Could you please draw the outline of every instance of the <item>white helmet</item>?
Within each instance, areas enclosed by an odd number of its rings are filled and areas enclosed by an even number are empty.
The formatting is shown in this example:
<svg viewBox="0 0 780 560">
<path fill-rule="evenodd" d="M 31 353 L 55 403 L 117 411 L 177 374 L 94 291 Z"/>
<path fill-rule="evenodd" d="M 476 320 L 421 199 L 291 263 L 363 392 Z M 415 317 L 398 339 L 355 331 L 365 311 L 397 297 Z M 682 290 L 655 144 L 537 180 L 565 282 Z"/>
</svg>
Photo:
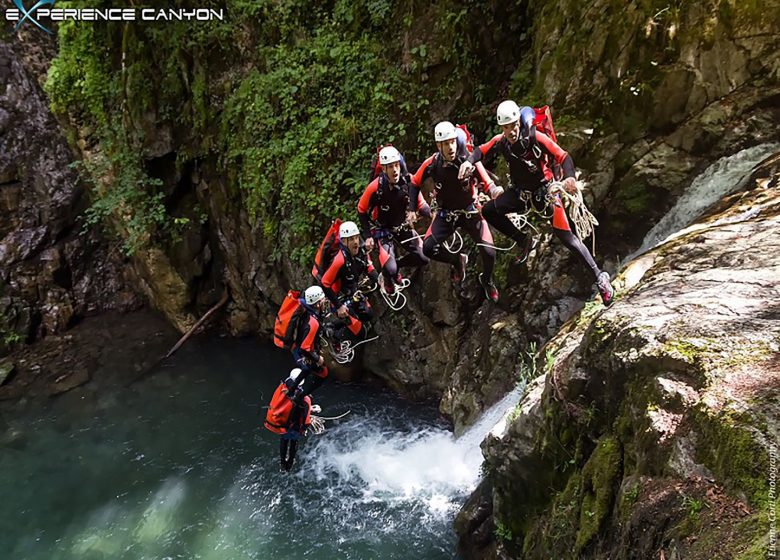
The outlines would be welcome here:
<svg viewBox="0 0 780 560">
<path fill-rule="evenodd" d="M 520 118 L 520 108 L 514 101 L 506 100 L 499 104 L 497 108 L 496 117 L 499 125 L 506 125 L 518 121 Z"/>
<path fill-rule="evenodd" d="M 311 286 L 305 290 L 304 295 L 305 302 L 310 305 L 316 304 L 324 299 L 325 295 L 323 290 L 320 286 Z"/>
<path fill-rule="evenodd" d="M 451 122 L 447 121 L 442 121 L 435 126 L 434 136 L 436 142 L 440 142 L 453 139 L 457 137 L 456 128 Z"/>
<path fill-rule="evenodd" d="M 292 369 L 289 375 L 289 378 L 293 381 L 295 381 L 302 372 L 302 369 L 298 368 L 293 368 L 295 369 Z"/>
<path fill-rule="evenodd" d="M 351 237 L 360 234 L 359 230 L 357 226 L 354 222 L 350 221 L 346 221 L 341 224 L 339 230 L 339 237 L 342 239 Z"/>
<path fill-rule="evenodd" d="M 381 149 L 379 153 L 379 161 L 381 165 L 386 165 L 391 164 L 396 162 L 400 162 L 401 158 L 401 154 L 395 147 L 391 146 L 386 146 Z"/>
</svg>

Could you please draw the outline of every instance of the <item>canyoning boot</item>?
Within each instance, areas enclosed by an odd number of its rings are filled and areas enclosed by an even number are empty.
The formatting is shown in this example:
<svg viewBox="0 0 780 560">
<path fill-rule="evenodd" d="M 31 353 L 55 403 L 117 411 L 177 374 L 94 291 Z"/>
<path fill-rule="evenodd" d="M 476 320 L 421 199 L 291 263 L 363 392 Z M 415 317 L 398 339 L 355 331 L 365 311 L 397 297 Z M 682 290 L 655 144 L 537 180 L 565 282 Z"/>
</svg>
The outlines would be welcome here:
<svg viewBox="0 0 780 560">
<path fill-rule="evenodd" d="M 334 313 L 330 313 L 325 319 L 322 324 L 323 328 L 323 334 L 325 338 L 331 345 L 335 346 L 342 337 L 345 329 L 348 324 L 348 321 L 339 317 Z"/>
<path fill-rule="evenodd" d="M 605 307 L 610 307 L 614 302 L 615 291 L 610 282 L 609 274 L 604 271 L 599 274 L 597 281 L 597 287 L 602 299 L 602 301 Z"/>
<path fill-rule="evenodd" d="M 499 293 L 494 283 L 490 280 L 485 283 L 483 273 L 479 273 L 479 282 L 483 289 L 485 295 L 488 300 L 494 302 L 492 303 L 497 303 L 499 299 Z"/>
<path fill-rule="evenodd" d="M 392 278 L 387 277 L 383 277 L 383 286 L 384 292 L 388 295 L 393 295 L 395 292 L 395 284 Z"/>
<path fill-rule="evenodd" d="M 465 279 L 466 275 L 466 271 L 468 262 L 468 255 L 464 253 L 459 253 L 459 264 L 455 267 L 454 267 L 451 275 L 451 279 L 454 284 L 458 285 L 462 284 Z"/>
<path fill-rule="evenodd" d="M 518 241 L 518 246 L 521 247 L 520 254 L 515 258 L 514 263 L 515 265 L 519 265 L 526 262 L 532 250 L 536 247 L 537 243 L 537 239 L 532 235 L 528 235 L 522 243 Z"/>
</svg>

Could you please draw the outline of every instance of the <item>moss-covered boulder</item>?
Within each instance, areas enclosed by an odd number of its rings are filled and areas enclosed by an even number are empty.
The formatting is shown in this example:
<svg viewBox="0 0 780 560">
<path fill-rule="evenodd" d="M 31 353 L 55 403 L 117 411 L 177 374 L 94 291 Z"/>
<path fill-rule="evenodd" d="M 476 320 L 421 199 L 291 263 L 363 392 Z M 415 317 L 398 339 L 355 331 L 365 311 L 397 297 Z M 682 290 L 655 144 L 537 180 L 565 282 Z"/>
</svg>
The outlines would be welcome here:
<svg viewBox="0 0 780 560">
<path fill-rule="evenodd" d="M 780 194 L 776 188 L 780 175 L 776 161 L 765 166 L 749 184 L 747 191 L 728 197 L 719 209 L 673 239 L 629 265 L 618 281 L 621 297 L 609 311 L 589 305 L 546 346 L 556 359 L 543 385 L 526 396 L 514 421 L 504 432 L 487 437 L 484 447 L 493 497 L 492 514 L 496 537 L 490 557 L 561 558 L 648 558 L 660 554 L 688 558 L 758 558 L 762 543 L 767 543 L 770 490 L 767 481 L 772 451 L 777 449 L 780 387 L 780 311 L 766 295 L 780 291 Z M 463 545 L 476 558 L 474 546 Z"/>
</svg>

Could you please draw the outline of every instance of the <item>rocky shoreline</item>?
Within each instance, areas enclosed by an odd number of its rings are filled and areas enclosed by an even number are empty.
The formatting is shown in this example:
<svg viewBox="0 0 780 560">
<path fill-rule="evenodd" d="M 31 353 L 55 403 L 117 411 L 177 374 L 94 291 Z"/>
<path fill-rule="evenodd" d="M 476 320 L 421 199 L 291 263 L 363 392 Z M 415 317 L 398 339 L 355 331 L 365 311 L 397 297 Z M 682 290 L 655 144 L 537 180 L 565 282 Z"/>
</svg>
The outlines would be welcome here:
<svg viewBox="0 0 780 560">
<path fill-rule="evenodd" d="M 62 334 L 50 335 L 30 345 L 19 348 L 0 360 L 0 371 L 8 371 L 9 375 L 0 382 L 0 406 L 4 400 L 8 406 L 31 399 L 53 397 L 78 388 L 99 392 L 108 386 L 132 383 L 135 378 L 142 376 L 161 359 L 179 338 L 177 331 L 157 312 L 145 309 L 126 313 L 109 312 L 85 319 Z"/>
</svg>

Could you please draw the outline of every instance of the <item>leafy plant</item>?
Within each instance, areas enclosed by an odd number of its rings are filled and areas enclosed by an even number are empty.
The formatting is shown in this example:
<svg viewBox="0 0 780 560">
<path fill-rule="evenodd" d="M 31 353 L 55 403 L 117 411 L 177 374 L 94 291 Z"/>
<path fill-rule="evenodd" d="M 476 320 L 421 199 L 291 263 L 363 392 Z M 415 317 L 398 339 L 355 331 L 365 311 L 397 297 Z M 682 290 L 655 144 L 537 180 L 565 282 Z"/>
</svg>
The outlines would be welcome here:
<svg viewBox="0 0 780 560">
<path fill-rule="evenodd" d="M 13 331 L 9 332 L 1 332 L 3 343 L 7 346 L 12 346 L 20 343 L 23 339 L 21 335 Z"/>
<path fill-rule="evenodd" d="M 687 511 L 688 517 L 693 518 L 698 516 L 698 515 L 707 504 L 704 500 L 698 499 L 685 495 L 683 497 L 682 505 Z"/>
<path fill-rule="evenodd" d="M 495 519 L 495 527 L 494 534 L 497 540 L 506 542 L 513 540 L 513 534 L 511 529 L 505 525 L 503 523 L 500 519 Z"/>
<path fill-rule="evenodd" d="M 91 27 L 64 21 L 58 28 L 59 53 L 52 63 L 46 84 L 53 111 L 78 128 L 70 134 L 89 160 L 82 171 L 92 185 L 92 205 L 86 217 L 88 225 L 108 224 L 130 253 L 150 243 L 176 240 L 179 233 L 195 224 L 173 215 L 167 188 L 147 169 L 148 147 L 164 128 L 173 131 L 177 166 L 201 157 L 224 169 L 224 179 L 279 259 L 290 258 L 301 263 L 310 260 L 317 242 L 332 217 L 355 218 L 355 198 L 366 185 L 369 164 L 378 144 L 395 143 L 413 161 L 420 161 L 432 151 L 430 106 L 452 105 L 453 96 L 470 104 L 457 103 L 450 118 L 468 114 L 474 130 L 487 121 L 491 92 L 508 77 L 508 61 L 516 58 L 511 50 L 485 61 L 482 31 L 472 23 L 477 16 L 488 27 L 500 22 L 518 27 L 521 15 L 471 0 L 455 8 L 446 5 L 426 6 L 382 0 L 337 0 L 329 5 L 305 0 L 203 0 L 196 7 L 224 8 L 231 21 L 146 23 L 106 22 Z M 62 0 L 62 8 L 117 7 L 108 0 Z M 421 35 L 422 11 L 435 23 L 433 31 Z M 432 80 L 432 67 L 449 64 L 449 70 Z M 179 0 L 172 7 L 192 7 L 191 1 Z M 474 96 L 462 96 L 463 87 L 472 90 Z"/>
</svg>

